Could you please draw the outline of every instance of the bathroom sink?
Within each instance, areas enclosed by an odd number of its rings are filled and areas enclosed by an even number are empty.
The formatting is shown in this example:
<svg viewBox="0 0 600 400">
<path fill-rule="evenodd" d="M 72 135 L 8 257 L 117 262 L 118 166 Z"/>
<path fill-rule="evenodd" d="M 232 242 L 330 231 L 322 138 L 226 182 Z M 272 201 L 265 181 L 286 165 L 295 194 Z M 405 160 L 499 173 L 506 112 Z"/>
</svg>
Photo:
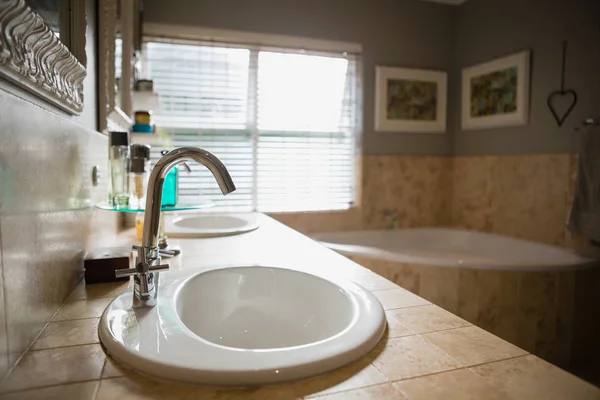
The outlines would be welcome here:
<svg viewBox="0 0 600 400">
<path fill-rule="evenodd" d="M 169 217 L 165 217 L 165 234 L 172 237 L 213 237 L 235 235 L 251 231 L 259 228 L 257 213 L 225 214 L 217 214 L 208 213 L 202 214 Z"/>
<path fill-rule="evenodd" d="M 100 339 L 111 356 L 134 369 L 155 377 L 190 383 L 220 385 L 258 385 L 303 378 L 332 370 L 359 358 L 372 349 L 380 338 L 385 328 L 385 314 L 378 300 L 370 293 L 352 282 L 331 280 L 291 269 L 262 266 L 242 266 L 207 270 L 193 273 L 186 271 L 162 273 L 158 304 L 150 308 L 132 308 L 132 295 L 129 291 L 116 298 L 104 312 L 99 328 Z"/>
</svg>

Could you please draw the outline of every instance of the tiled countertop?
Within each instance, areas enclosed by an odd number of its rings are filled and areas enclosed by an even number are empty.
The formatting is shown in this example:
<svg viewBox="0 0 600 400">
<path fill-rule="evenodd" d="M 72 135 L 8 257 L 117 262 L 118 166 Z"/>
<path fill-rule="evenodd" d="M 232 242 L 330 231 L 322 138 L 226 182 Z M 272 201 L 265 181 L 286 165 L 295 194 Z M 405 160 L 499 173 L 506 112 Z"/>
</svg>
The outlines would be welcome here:
<svg viewBox="0 0 600 400">
<path fill-rule="evenodd" d="M 183 257 L 171 263 L 172 269 L 189 268 L 202 265 L 235 265 L 260 264 L 287 267 L 314 273 L 351 279 L 370 290 L 380 299 L 387 313 L 389 329 L 379 345 L 365 357 L 345 367 L 319 377 L 279 385 L 244 389 L 231 389 L 185 386 L 158 382 L 141 376 L 118 365 L 105 355 L 97 337 L 97 326 L 102 312 L 115 296 L 127 288 L 127 284 L 79 285 L 37 339 L 31 348 L 0 386 L 0 399 L 59 399 L 63 400 L 148 399 L 271 399 L 316 398 L 320 400 L 355 399 L 409 399 L 564 400 L 600 399 L 600 389 L 476 327 L 297 233 L 267 217 L 262 217 L 260 229 L 247 234 L 221 238 L 172 240 L 183 248 Z M 132 232 L 120 238 L 125 243 L 132 240 Z"/>
</svg>

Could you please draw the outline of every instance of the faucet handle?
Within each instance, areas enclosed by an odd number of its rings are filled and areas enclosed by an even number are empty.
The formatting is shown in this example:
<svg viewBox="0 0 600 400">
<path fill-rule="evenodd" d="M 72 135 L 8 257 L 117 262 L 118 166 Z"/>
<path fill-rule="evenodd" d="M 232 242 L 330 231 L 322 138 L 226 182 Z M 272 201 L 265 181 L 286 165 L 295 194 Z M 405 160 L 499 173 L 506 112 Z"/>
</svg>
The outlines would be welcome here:
<svg viewBox="0 0 600 400">
<path fill-rule="evenodd" d="M 129 268 L 125 269 L 119 269 L 115 270 L 115 277 L 117 278 L 121 278 L 128 277 L 134 275 L 138 272 L 136 268 Z"/>
<path fill-rule="evenodd" d="M 159 265 L 151 266 L 149 268 L 149 271 L 165 271 L 170 269 L 170 268 L 169 264 L 163 264 Z"/>
</svg>

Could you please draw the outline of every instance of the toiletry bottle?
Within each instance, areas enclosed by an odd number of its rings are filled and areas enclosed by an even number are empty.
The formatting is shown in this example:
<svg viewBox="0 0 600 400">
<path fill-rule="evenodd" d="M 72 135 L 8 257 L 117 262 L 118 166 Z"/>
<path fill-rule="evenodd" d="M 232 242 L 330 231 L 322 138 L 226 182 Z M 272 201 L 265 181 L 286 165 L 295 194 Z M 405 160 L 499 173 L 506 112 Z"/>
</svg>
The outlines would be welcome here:
<svg viewBox="0 0 600 400">
<path fill-rule="evenodd" d="M 129 202 L 129 207 L 137 209 L 144 209 L 145 205 L 146 193 L 149 174 L 146 163 L 146 160 L 142 158 L 132 158 L 130 163 L 129 178 L 129 185 L 131 192 Z"/>
<path fill-rule="evenodd" d="M 130 198 L 130 207 L 138 209 L 143 209 L 145 206 L 146 193 L 150 170 L 150 146 L 143 144 L 133 144 L 130 146 L 131 156 L 129 172 L 129 186 L 131 191 Z"/>
<path fill-rule="evenodd" d="M 135 220 L 136 238 L 138 242 L 141 242 L 143 238 L 144 218 L 144 212 L 137 212 Z"/>
<path fill-rule="evenodd" d="M 109 200 L 112 205 L 117 206 L 127 206 L 129 202 L 128 172 L 130 155 L 129 140 L 129 136 L 128 132 L 121 132 L 115 131 L 110 133 L 109 162 L 109 176 L 110 180 L 109 193 Z"/>
</svg>

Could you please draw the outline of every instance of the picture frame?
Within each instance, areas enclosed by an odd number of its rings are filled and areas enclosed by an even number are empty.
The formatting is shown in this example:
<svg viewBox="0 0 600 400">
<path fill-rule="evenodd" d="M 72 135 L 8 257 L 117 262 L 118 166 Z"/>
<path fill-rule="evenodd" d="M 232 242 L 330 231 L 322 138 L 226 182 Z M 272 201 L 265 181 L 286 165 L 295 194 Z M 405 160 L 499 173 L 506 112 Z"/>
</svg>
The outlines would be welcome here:
<svg viewBox="0 0 600 400">
<path fill-rule="evenodd" d="M 462 69 L 462 130 L 483 129 L 527 125 L 529 121 L 530 81 L 530 68 L 531 51 L 527 50 Z"/>
<path fill-rule="evenodd" d="M 87 73 L 86 68 L 85 45 L 86 17 L 85 2 L 77 0 L 55 0 L 65 12 L 60 12 L 55 24 L 50 27 L 40 14 L 33 10 L 25 0 L 5 0 L 0 2 L 0 76 L 53 105 L 73 115 L 79 115 L 83 109 L 83 82 Z M 62 42 L 54 31 L 59 26 Z"/>
<path fill-rule="evenodd" d="M 375 120 L 375 130 L 387 132 L 429 133 L 444 133 L 446 129 L 447 99 L 447 73 L 442 71 L 376 66 L 376 75 Z"/>
</svg>

